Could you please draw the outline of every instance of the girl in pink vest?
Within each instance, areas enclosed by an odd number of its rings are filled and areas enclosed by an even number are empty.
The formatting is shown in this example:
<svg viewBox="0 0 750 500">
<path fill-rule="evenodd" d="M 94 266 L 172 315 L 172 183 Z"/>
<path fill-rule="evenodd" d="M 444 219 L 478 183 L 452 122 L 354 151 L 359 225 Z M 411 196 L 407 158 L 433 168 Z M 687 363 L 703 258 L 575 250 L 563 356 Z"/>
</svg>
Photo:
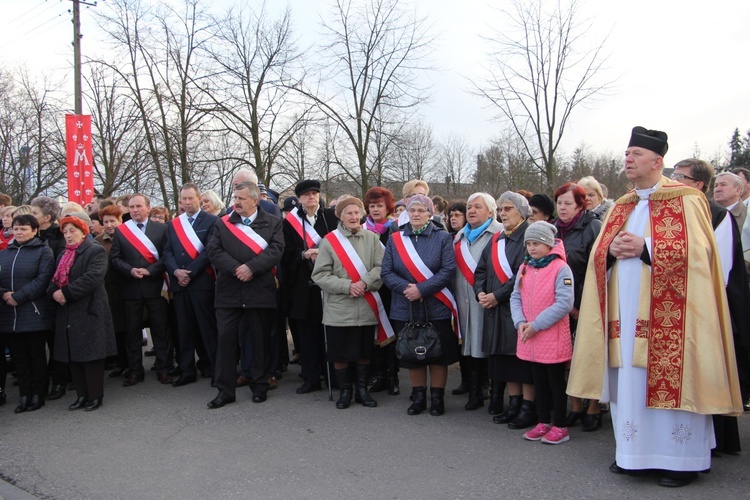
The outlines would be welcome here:
<svg viewBox="0 0 750 500">
<path fill-rule="evenodd" d="M 517 274 L 515 285 L 510 301 L 513 321 L 518 331 L 517 357 L 532 363 L 532 375 L 536 394 L 538 426 L 523 434 L 524 439 L 551 444 L 559 444 L 569 440 L 568 430 L 565 424 L 567 400 L 566 392 L 565 367 L 572 356 L 572 345 L 568 315 L 573 307 L 574 297 L 573 274 L 566 262 L 564 243 L 555 237 L 556 227 L 546 222 L 540 221 L 532 224 L 527 228 L 524 239 L 527 255 Z"/>
</svg>

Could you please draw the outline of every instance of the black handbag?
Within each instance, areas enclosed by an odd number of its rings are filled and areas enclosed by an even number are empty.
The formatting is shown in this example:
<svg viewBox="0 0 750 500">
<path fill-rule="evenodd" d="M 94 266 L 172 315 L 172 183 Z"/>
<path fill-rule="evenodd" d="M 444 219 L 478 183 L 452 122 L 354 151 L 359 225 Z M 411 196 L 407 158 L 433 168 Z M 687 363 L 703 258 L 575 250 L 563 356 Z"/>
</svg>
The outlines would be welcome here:
<svg viewBox="0 0 750 500">
<path fill-rule="evenodd" d="M 396 355 L 397 359 L 408 363 L 428 365 L 438 360 L 442 357 L 442 347 L 439 333 L 429 321 L 426 305 L 423 303 L 425 314 L 425 322 L 418 322 L 414 320 L 412 310 L 412 303 L 410 303 L 409 314 L 410 322 L 397 334 L 396 349 Z"/>
</svg>

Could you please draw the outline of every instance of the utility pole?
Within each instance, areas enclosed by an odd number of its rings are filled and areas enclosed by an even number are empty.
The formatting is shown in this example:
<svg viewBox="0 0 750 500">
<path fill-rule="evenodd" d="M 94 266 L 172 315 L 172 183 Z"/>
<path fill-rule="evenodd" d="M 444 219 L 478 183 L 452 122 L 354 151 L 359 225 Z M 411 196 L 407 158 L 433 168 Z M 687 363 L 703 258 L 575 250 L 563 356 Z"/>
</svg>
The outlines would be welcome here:
<svg viewBox="0 0 750 500">
<path fill-rule="evenodd" d="M 73 43 L 74 49 L 74 113 L 78 115 L 82 114 L 82 73 L 81 50 L 81 40 L 82 36 L 80 30 L 80 5 L 97 6 L 97 2 L 89 3 L 84 0 L 72 0 L 73 4 L 73 15 L 74 37 Z"/>
</svg>

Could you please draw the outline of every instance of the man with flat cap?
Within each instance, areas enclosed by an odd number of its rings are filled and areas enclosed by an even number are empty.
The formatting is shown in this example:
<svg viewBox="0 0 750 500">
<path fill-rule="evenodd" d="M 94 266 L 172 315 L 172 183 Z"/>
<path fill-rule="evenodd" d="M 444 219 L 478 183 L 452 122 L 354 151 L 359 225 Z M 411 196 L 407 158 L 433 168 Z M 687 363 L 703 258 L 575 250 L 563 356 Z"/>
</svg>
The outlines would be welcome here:
<svg viewBox="0 0 750 500">
<path fill-rule="evenodd" d="M 336 229 L 338 221 L 334 209 L 324 208 L 320 203 L 320 183 L 316 180 L 303 180 L 294 187 L 300 205 L 288 213 L 283 223 L 285 250 L 282 263 L 284 283 L 282 287 L 286 292 L 290 304 L 288 317 L 290 322 L 295 322 L 299 337 L 301 371 L 304 382 L 296 391 L 299 395 L 321 389 L 320 378 L 324 370 L 325 356 L 324 333 L 322 323 L 322 306 L 321 291 L 311 280 L 311 275 L 318 252 L 318 245 L 325 235 Z"/>
<path fill-rule="evenodd" d="M 644 475 L 655 469 L 662 471 L 658 484 L 667 487 L 687 486 L 701 471 L 711 468 L 711 449 L 715 444 L 711 414 L 741 414 L 742 408 L 728 308 L 720 259 L 712 229 L 708 203 L 703 193 L 662 176 L 663 158 L 668 148 L 666 133 L 635 126 L 625 153 L 625 172 L 636 188 L 619 199 L 608 213 L 593 248 L 587 272 L 568 387 L 569 395 L 610 402 L 616 445 L 616 459 L 609 469 L 617 474 Z"/>
</svg>

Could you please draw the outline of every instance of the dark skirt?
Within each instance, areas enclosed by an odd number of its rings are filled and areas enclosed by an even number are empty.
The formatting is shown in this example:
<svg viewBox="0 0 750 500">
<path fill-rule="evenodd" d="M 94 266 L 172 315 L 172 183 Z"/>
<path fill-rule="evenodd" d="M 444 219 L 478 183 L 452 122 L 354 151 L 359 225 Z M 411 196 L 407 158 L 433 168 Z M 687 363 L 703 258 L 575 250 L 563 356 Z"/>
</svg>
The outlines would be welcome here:
<svg viewBox="0 0 750 500">
<path fill-rule="evenodd" d="M 328 362 L 354 362 L 363 359 L 371 359 L 374 344 L 374 340 L 376 325 L 370 326 L 339 327 L 337 326 L 325 326 L 325 330 L 327 337 L 327 358 Z"/>
<path fill-rule="evenodd" d="M 442 350 L 442 354 L 441 358 L 432 364 L 442 366 L 449 366 L 459 360 L 459 347 L 458 340 L 453 328 L 451 320 L 435 320 L 431 322 L 433 326 L 439 333 Z M 399 366 L 407 369 L 416 368 L 420 368 L 426 365 L 399 361 Z M 397 334 L 406 326 L 407 322 L 392 320 L 394 330 Z"/>
<path fill-rule="evenodd" d="M 490 378 L 494 381 L 517 382 L 515 383 L 529 384 L 533 383 L 531 362 L 519 359 L 516 355 L 491 355 L 489 358 L 489 370 Z"/>
</svg>

